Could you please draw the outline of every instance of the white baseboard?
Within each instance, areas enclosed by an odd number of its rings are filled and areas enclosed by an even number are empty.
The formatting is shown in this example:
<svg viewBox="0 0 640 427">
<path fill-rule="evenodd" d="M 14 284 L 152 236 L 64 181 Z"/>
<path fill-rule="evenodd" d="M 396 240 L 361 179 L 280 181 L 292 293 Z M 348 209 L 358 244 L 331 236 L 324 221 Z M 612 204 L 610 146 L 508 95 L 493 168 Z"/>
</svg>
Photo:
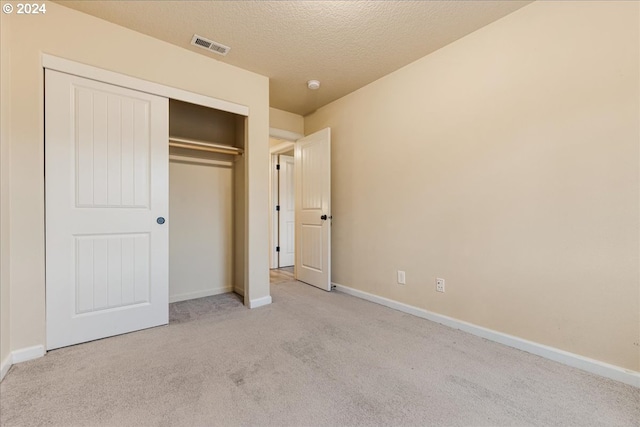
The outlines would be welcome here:
<svg viewBox="0 0 640 427">
<path fill-rule="evenodd" d="M 342 285 L 336 283 L 332 283 L 338 291 L 403 312 L 470 333 L 477 336 L 530 353 L 579 369 L 640 388 L 640 372 L 636 372 L 555 348 L 520 338 L 456 319 L 382 297 Z"/>
<path fill-rule="evenodd" d="M 0 368 L 0 381 L 2 381 L 12 365 L 12 355 L 10 352 L 2 362 L 1 361 Z"/>
<path fill-rule="evenodd" d="M 12 351 L 2 362 L 0 366 L 0 381 L 2 381 L 9 370 L 13 364 L 19 363 L 27 361 L 41 357 L 45 355 L 45 349 L 43 345 L 40 345 Z"/>
<path fill-rule="evenodd" d="M 45 355 L 46 351 L 44 345 L 38 345 L 36 346 L 28 347 L 26 348 L 12 351 L 12 363 L 14 364 L 27 361 L 41 357 Z"/>
<path fill-rule="evenodd" d="M 272 297 L 270 296 L 265 296 L 267 297 L 257 298 L 259 299 L 250 300 L 249 304 L 249 308 L 251 309 L 256 308 L 263 306 L 268 305 L 272 303 Z"/>
<path fill-rule="evenodd" d="M 207 290 L 171 295 L 169 297 L 169 303 L 171 303 L 193 299 L 199 298 L 216 295 L 224 293 L 233 292 L 233 287 L 220 287 L 219 288 L 207 289 Z"/>
<path fill-rule="evenodd" d="M 233 290 L 235 293 L 241 296 L 244 296 L 244 288 L 236 287 L 234 287 Z"/>
</svg>

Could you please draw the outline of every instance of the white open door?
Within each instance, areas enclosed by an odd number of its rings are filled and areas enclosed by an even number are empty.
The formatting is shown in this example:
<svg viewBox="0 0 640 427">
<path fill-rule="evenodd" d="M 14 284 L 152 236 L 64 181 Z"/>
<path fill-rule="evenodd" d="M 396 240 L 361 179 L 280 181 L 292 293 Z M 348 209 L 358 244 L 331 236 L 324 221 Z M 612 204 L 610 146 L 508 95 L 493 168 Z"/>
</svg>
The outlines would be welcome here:
<svg viewBox="0 0 640 427">
<path fill-rule="evenodd" d="M 331 212 L 330 129 L 326 128 L 297 141 L 295 147 L 295 183 L 296 191 L 295 198 L 296 250 L 295 271 L 296 279 L 328 291 L 331 291 Z"/>
<path fill-rule="evenodd" d="M 294 156 L 279 155 L 279 184 L 278 182 L 279 191 L 279 267 L 286 267 L 293 266 L 295 261 L 295 229 L 294 164 Z"/>
<path fill-rule="evenodd" d="M 46 263 L 47 348 L 52 349 L 168 323 L 168 224 L 164 222 L 168 213 L 168 99 L 46 69 L 45 106 Z"/>
</svg>

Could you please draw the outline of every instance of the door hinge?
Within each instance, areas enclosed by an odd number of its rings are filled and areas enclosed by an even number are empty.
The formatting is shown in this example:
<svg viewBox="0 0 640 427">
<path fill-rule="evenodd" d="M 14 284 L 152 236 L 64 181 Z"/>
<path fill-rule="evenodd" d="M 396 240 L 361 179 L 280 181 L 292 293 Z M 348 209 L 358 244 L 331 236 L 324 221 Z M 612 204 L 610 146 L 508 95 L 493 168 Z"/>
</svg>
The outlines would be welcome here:
<svg viewBox="0 0 640 427">
<path fill-rule="evenodd" d="M 276 170 L 280 170 L 280 164 L 277 164 L 276 166 Z"/>
<path fill-rule="evenodd" d="M 278 205 L 276 205 L 276 211 L 280 211 L 280 206 Z"/>
<path fill-rule="evenodd" d="M 276 252 L 280 252 L 280 248 L 278 245 L 276 248 Z"/>
</svg>

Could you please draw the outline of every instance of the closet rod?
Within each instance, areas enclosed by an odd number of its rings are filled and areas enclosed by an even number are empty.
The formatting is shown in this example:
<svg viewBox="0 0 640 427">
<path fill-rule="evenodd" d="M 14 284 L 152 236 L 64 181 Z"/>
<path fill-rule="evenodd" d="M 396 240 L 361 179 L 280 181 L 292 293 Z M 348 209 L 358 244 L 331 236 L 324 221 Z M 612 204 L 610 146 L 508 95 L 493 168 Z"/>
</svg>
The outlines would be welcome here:
<svg viewBox="0 0 640 427">
<path fill-rule="evenodd" d="M 169 146 L 173 147 L 190 149 L 202 151 L 221 153 L 228 154 L 239 155 L 243 155 L 243 150 L 239 148 L 230 146 L 183 138 L 173 137 L 169 137 Z"/>
</svg>

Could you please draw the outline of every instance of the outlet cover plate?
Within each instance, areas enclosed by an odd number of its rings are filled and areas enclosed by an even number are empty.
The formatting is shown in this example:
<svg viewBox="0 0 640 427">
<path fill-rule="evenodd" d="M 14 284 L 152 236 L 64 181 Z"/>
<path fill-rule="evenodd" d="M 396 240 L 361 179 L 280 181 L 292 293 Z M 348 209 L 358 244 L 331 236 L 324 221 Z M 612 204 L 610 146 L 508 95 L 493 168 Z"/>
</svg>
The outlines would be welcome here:
<svg viewBox="0 0 640 427">
<path fill-rule="evenodd" d="M 406 283 L 406 276 L 405 271 L 398 270 L 397 273 L 397 283 L 400 284 L 405 285 Z"/>
</svg>

